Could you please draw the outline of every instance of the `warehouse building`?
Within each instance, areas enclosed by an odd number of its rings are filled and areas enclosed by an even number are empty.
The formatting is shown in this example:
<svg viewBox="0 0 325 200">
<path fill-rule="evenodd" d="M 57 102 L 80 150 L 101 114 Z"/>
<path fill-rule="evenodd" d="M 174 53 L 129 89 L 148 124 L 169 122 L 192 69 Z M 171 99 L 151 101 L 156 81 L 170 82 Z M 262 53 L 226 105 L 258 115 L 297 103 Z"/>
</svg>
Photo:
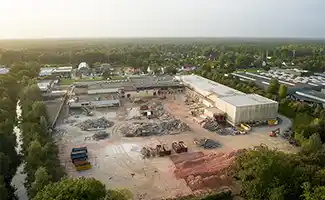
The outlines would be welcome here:
<svg viewBox="0 0 325 200">
<path fill-rule="evenodd" d="M 202 102 L 204 104 L 208 107 L 214 107 L 218 109 L 218 116 L 222 112 L 224 112 L 226 116 L 226 120 L 233 125 L 237 125 L 241 123 L 252 121 L 258 121 L 276 119 L 278 111 L 278 102 L 266 98 L 256 94 L 246 94 L 226 86 L 196 75 L 187 75 L 179 77 L 184 84 L 191 92 L 195 92 L 199 95 Z"/>
<path fill-rule="evenodd" d="M 80 108 L 84 107 L 93 108 L 102 108 L 115 107 L 119 107 L 120 105 L 120 100 L 116 99 L 115 100 L 111 99 L 113 100 L 109 100 L 91 101 L 72 101 L 68 102 L 69 108 Z"/>
</svg>

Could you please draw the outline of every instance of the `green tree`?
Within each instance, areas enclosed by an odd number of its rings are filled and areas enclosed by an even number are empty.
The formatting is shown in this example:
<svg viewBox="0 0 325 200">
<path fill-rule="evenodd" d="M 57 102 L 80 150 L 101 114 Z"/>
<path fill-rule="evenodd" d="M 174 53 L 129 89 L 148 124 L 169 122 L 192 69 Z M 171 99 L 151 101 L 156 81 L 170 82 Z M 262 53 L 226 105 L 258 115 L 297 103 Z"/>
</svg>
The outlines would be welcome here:
<svg viewBox="0 0 325 200">
<path fill-rule="evenodd" d="M 264 146 L 260 146 L 240 154 L 235 160 L 234 176 L 238 179 L 244 195 L 245 199 L 250 200 L 259 200 L 298 199 L 301 194 L 301 190 L 300 184 L 309 179 L 311 172 L 310 168 L 306 168 L 303 166 L 299 166 L 300 164 L 298 157 L 274 150 L 271 150 Z"/>
<path fill-rule="evenodd" d="M 9 200 L 9 198 L 7 190 L 2 176 L 0 176 L 0 199 L 3 200 Z"/>
<path fill-rule="evenodd" d="M 280 99 L 282 99 L 286 97 L 287 95 L 287 91 L 288 89 L 286 85 L 281 84 L 279 88 L 279 90 L 278 94 Z"/>
<path fill-rule="evenodd" d="M 311 152 L 315 152 L 321 148 L 322 146 L 322 142 L 319 134 L 317 133 L 315 133 L 309 137 L 308 141 L 305 142 L 305 144 L 303 144 L 304 150 L 310 153 Z"/>
<path fill-rule="evenodd" d="M 104 200 L 107 196 L 107 199 L 112 200 L 127 200 L 125 196 L 129 194 L 124 193 L 126 192 L 111 190 L 106 190 L 105 185 L 93 178 L 83 178 L 76 179 L 71 179 L 65 178 L 58 182 L 47 185 L 43 190 L 39 191 L 35 197 L 31 200 L 42 200 L 46 199 L 53 200 L 69 200 L 73 199 L 84 200 L 99 200 L 103 199 Z"/>
<path fill-rule="evenodd" d="M 34 177 L 35 175 L 35 180 L 32 184 L 30 190 L 30 196 L 33 197 L 42 189 L 48 184 L 50 183 L 51 178 L 44 167 L 41 167 L 36 170 Z"/>
<path fill-rule="evenodd" d="M 304 199 L 305 200 L 325 200 L 325 186 L 320 186 L 312 188 L 311 184 L 307 182 L 303 184 L 304 192 L 302 195 L 302 196 Z"/>
<path fill-rule="evenodd" d="M 269 85 L 267 91 L 268 93 L 273 94 L 277 94 L 279 90 L 279 83 L 277 79 L 271 79 L 269 83 Z"/>
</svg>

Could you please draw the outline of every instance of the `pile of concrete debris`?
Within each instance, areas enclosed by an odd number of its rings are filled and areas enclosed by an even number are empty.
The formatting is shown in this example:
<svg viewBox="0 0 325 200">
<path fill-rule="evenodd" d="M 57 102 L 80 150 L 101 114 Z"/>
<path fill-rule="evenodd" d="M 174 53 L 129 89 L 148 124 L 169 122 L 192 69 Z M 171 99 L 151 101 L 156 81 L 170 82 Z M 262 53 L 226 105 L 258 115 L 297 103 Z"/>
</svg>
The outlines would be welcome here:
<svg viewBox="0 0 325 200">
<path fill-rule="evenodd" d="M 220 135 L 235 135 L 235 131 L 236 132 L 233 128 L 228 127 L 230 128 L 225 128 L 217 130 L 216 132 Z"/>
<path fill-rule="evenodd" d="M 215 131 L 219 129 L 219 127 L 218 122 L 211 118 L 207 118 L 202 122 L 203 124 L 203 128 L 208 130 L 211 131 Z"/>
<path fill-rule="evenodd" d="M 120 129 L 118 130 L 126 137 L 138 137 L 143 136 L 160 135 L 175 134 L 190 130 L 189 126 L 180 120 L 178 119 L 170 119 L 168 120 L 159 121 L 155 121 L 140 123 L 128 123 L 121 125 Z"/>
<path fill-rule="evenodd" d="M 97 140 L 95 141 L 102 140 L 106 139 L 111 135 L 105 131 L 97 131 L 96 133 L 89 137 L 85 137 L 85 140 Z"/>
<path fill-rule="evenodd" d="M 152 109 L 156 117 L 160 117 L 165 114 L 167 113 L 165 112 L 163 104 L 160 102 L 152 102 L 150 106 Z"/>
<path fill-rule="evenodd" d="M 96 130 L 101 129 L 105 129 L 113 126 L 114 124 L 114 122 L 110 121 L 103 117 L 93 120 L 89 119 L 79 123 L 76 126 L 80 128 L 81 130 L 86 131 Z"/>
<path fill-rule="evenodd" d="M 221 146 L 222 145 L 218 142 L 214 140 L 205 138 L 203 139 L 195 139 L 194 142 L 196 144 L 200 147 L 202 147 L 206 149 L 208 149 L 217 148 Z"/>
</svg>

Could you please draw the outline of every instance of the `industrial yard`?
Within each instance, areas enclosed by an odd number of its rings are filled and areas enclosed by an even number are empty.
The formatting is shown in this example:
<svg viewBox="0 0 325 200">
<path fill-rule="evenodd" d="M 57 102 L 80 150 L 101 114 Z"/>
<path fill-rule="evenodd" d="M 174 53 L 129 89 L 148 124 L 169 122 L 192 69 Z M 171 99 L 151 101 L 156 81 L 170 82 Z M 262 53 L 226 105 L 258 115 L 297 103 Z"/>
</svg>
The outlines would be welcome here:
<svg viewBox="0 0 325 200">
<path fill-rule="evenodd" d="M 164 93 L 156 89 L 157 93 L 149 96 L 119 97 L 119 105 L 112 106 L 108 104 L 104 107 L 98 107 L 93 105 L 81 106 L 72 106 L 71 102 L 78 103 L 78 101 L 67 101 L 65 111 L 61 113 L 62 122 L 56 126 L 55 138 L 59 147 L 61 163 L 65 166 L 68 175 L 73 177 L 86 176 L 94 177 L 104 183 L 111 188 L 128 188 L 134 195 L 135 199 L 159 199 L 203 192 L 224 187 L 237 191 L 236 187 L 223 171 L 233 162 L 238 151 L 262 144 L 288 152 L 295 152 L 296 148 L 291 145 L 281 137 L 270 137 L 268 133 L 277 128 L 282 132 L 291 126 L 291 121 L 279 115 L 280 123 L 271 127 L 265 125 L 253 127 L 249 130 L 243 130 L 244 128 L 237 125 L 239 121 L 228 121 L 221 116 L 227 116 L 224 110 L 210 107 L 190 90 L 183 91 L 179 89 L 169 89 Z M 78 95 L 82 102 L 86 102 L 86 95 Z M 89 100 L 100 101 L 97 97 L 90 95 Z M 264 121 L 269 120 L 275 116 L 265 117 Z M 71 95 L 70 100 L 75 99 L 77 95 Z M 274 103 L 263 99 L 262 103 Z M 262 120 L 261 115 L 257 115 L 257 119 Z M 238 93 L 239 97 L 247 94 Z M 253 112 L 250 121 L 254 118 Z M 84 151 L 79 148 L 86 148 Z M 237 119 L 235 114 L 233 119 Z M 137 92 L 132 95 L 140 94 Z M 112 97 L 117 95 L 108 95 Z"/>
</svg>

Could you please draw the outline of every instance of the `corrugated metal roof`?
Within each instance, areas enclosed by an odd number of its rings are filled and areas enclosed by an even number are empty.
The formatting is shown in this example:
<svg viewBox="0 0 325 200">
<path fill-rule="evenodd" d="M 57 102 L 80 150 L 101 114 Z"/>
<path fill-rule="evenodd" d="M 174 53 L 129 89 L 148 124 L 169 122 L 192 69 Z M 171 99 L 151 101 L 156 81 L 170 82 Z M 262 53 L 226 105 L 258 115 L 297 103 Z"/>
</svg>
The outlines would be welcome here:
<svg viewBox="0 0 325 200">
<path fill-rule="evenodd" d="M 119 92 L 119 88 L 108 88 L 106 89 L 98 89 L 88 90 L 88 94 L 98 94 L 113 93 L 117 93 Z"/>
<path fill-rule="evenodd" d="M 200 91 L 204 94 L 200 94 L 204 96 L 210 95 L 212 93 L 213 93 L 218 97 L 232 96 L 246 94 L 244 93 L 234 89 L 218 83 L 196 75 L 183 75 L 185 76 L 181 76 L 182 81 L 187 85 L 197 90 L 195 91 Z"/>
<path fill-rule="evenodd" d="M 251 106 L 255 105 L 272 104 L 277 104 L 279 103 L 275 101 L 264 97 L 257 94 L 243 94 L 245 95 L 240 95 L 228 97 L 221 97 L 220 99 L 236 107 Z"/>
</svg>

